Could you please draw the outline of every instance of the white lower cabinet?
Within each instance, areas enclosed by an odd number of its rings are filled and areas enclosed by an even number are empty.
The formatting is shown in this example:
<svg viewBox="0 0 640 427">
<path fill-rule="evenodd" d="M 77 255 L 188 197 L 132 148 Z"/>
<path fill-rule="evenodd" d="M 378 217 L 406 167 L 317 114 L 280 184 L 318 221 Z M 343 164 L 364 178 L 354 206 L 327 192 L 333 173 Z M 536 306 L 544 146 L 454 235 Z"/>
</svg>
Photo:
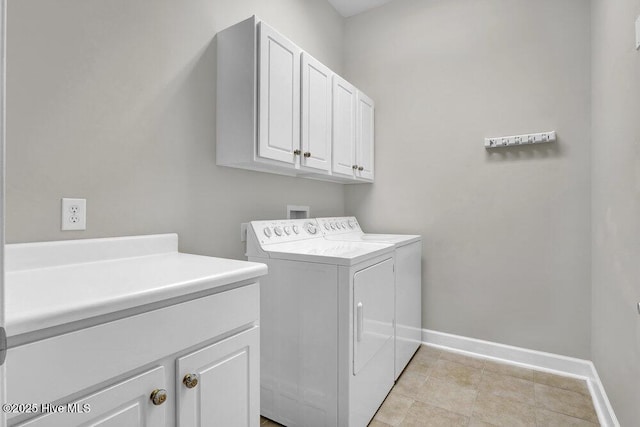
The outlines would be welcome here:
<svg viewBox="0 0 640 427">
<path fill-rule="evenodd" d="M 220 425 L 223 420 L 225 426 L 251 426 L 259 417 L 259 330 L 255 328 L 177 359 L 177 382 L 180 389 L 177 394 L 177 411 L 178 427 L 194 427 Z"/>
<path fill-rule="evenodd" d="M 251 283 L 233 289 L 97 325 L 12 348 L 7 357 L 9 402 L 32 402 L 40 409 L 36 414 L 9 414 L 9 426 L 32 427 L 68 427 L 81 426 L 118 427 L 195 427 L 200 426 L 259 427 L 259 409 L 260 365 L 259 354 L 259 284 Z"/>
<path fill-rule="evenodd" d="M 166 399 L 165 371 L 163 367 L 158 367 L 88 396 L 63 405 L 51 405 L 48 414 L 27 422 L 20 424 L 21 427 L 66 427 L 76 425 L 82 420 L 82 424 L 87 426 L 112 427 L 161 426 L 166 425 L 166 407 L 162 405 L 154 405 L 150 400 L 150 390 L 155 391 L 155 399 L 160 399 L 164 395 Z"/>
</svg>

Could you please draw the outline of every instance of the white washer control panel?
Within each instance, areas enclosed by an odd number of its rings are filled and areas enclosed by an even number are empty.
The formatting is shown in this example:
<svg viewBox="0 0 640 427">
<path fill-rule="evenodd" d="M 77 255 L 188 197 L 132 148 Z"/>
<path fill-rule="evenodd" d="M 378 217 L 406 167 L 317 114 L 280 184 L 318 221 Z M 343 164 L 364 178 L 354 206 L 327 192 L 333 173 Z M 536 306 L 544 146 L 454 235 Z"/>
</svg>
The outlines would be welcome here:
<svg viewBox="0 0 640 427">
<path fill-rule="evenodd" d="M 288 242 L 321 237 L 323 236 L 319 226 L 315 219 L 291 219 L 287 220 L 255 221 L 250 222 L 255 234 L 262 245 L 268 244 Z"/>
<path fill-rule="evenodd" d="M 362 231 L 355 217 L 332 217 L 330 218 L 316 218 L 319 226 L 324 236 L 335 235 Z"/>
</svg>

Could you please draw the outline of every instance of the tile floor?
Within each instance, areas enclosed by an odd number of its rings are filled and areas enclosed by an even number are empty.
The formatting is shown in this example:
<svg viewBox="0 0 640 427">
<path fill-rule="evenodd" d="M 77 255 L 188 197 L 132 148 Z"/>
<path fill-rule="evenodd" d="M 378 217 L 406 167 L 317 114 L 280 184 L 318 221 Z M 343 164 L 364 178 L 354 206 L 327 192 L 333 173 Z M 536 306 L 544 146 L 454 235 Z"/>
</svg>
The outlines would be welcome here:
<svg viewBox="0 0 640 427">
<path fill-rule="evenodd" d="M 538 426 L 553 427 L 576 426 L 598 426 L 598 419 L 585 381 L 569 378 L 444 351 L 423 345 L 413 358 L 373 418 L 369 427 L 409 426 L 467 426 L 471 427 L 494 426 Z M 261 418 L 261 426 L 280 426 L 275 422 Z"/>
</svg>

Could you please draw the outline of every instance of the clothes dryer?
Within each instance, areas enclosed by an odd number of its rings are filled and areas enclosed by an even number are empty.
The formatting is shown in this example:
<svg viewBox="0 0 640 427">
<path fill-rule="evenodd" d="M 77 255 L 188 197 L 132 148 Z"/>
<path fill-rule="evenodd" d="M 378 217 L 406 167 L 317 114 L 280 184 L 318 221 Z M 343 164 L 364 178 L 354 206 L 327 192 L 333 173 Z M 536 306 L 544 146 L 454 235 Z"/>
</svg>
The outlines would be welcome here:
<svg viewBox="0 0 640 427">
<path fill-rule="evenodd" d="M 317 218 L 318 224 L 321 231 L 327 240 L 334 241 L 377 243 L 393 244 L 395 249 L 395 331 L 395 378 L 396 381 L 422 342 L 421 276 L 422 237 L 418 235 L 374 234 L 364 233 L 355 217 L 335 217 L 331 218 Z"/>
<path fill-rule="evenodd" d="M 394 384 L 394 246 L 390 244 L 366 242 L 331 241 L 324 238 L 315 220 L 252 221 L 247 230 L 247 255 L 249 260 L 265 263 L 270 272 L 261 282 L 261 414 L 286 426 L 366 426 Z"/>
</svg>

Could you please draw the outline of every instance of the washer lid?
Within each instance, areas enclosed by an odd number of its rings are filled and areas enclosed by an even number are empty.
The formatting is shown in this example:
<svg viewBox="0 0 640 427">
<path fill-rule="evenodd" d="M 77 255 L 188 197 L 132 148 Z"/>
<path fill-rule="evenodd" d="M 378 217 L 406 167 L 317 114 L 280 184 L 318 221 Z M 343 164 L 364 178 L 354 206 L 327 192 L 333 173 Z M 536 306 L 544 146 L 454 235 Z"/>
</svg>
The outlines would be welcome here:
<svg viewBox="0 0 640 427">
<path fill-rule="evenodd" d="M 326 240 L 333 241 L 360 242 L 371 243 L 382 243 L 391 244 L 397 247 L 422 240 L 422 236 L 418 235 L 408 235 L 386 234 L 367 234 L 360 232 L 353 232 L 353 233 L 330 235 L 325 236 Z"/>
<path fill-rule="evenodd" d="M 304 241 L 286 242 L 287 243 L 268 245 L 263 248 L 268 254 L 270 258 L 274 258 L 340 265 L 353 265 L 374 257 L 390 253 L 394 250 L 394 245 L 381 243 L 333 241 L 321 238 Z"/>
</svg>

